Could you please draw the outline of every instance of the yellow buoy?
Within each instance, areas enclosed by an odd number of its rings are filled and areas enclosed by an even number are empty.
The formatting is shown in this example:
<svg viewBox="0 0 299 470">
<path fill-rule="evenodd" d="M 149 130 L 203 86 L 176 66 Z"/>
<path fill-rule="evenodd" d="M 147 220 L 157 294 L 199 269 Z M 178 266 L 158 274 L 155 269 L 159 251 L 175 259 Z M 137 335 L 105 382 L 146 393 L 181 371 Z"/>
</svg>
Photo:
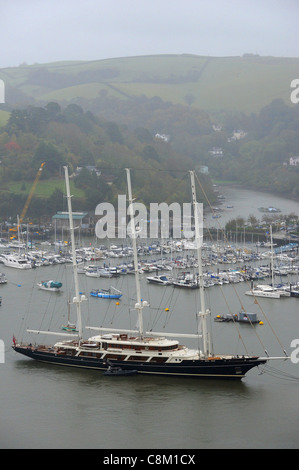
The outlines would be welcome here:
<svg viewBox="0 0 299 470">
<path fill-rule="evenodd" d="M 116 305 L 119 305 L 119 302 L 116 302 Z"/>
<path fill-rule="evenodd" d="M 260 320 L 259 325 L 263 325 L 263 321 L 261 321 Z"/>
<path fill-rule="evenodd" d="M 165 311 L 169 311 L 169 308 L 165 308 Z"/>
</svg>

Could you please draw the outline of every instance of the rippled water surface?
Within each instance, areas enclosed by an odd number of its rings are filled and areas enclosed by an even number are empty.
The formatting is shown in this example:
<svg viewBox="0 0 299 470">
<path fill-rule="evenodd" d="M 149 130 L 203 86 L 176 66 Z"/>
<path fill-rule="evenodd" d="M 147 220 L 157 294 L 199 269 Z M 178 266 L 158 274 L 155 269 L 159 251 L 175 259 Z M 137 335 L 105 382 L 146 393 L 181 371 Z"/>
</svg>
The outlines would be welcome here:
<svg viewBox="0 0 299 470">
<path fill-rule="evenodd" d="M 101 372 L 80 370 L 38 363 L 18 355 L 10 348 L 13 335 L 21 339 L 26 328 L 45 328 L 46 323 L 50 329 L 58 331 L 66 319 L 67 288 L 60 296 L 37 290 L 36 283 L 42 279 L 61 278 L 65 288 L 71 285 L 71 268 L 67 266 L 51 266 L 23 272 L 0 265 L 0 270 L 6 273 L 9 283 L 0 287 L 2 302 L 0 309 L 0 336 L 5 345 L 5 362 L 0 364 L 1 377 L 0 386 L 0 448 L 83 448 L 116 449 L 293 448 L 299 448 L 298 430 L 299 426 L 298 402 L 299 384 L 298 366 L 290 361 L 270 362 L 271 369 L 252 370 L 241 382 L 134 376 L 113 378 L 104 377 Z M 244 353 L 243 340 L 249 353 L 264 354 L 264 347 L 272 355 L 282 355 L 281 344 L 289 351 L 292 339 L 299 337 L 299 299 L 260 300 L 260 311 L 252 298 L 243 295 L 249 286 L 241 284 L 213 287 L 207 290 L 207 304 L 212 310 L 211 324 L 216 353 Z M 141 280 L 143 297 L 150 300 L 152 310 L 145 312 L 145 324 L 152 322 L 157 331 L 192 332 L 196 326 L 196 313 L 198 305 L 194 292 L 179 292 L 171 287 L 149 286 L 145 278 Z M 134 279 L 127 275 L 118 279 L 115 285 L 125 293 L 118 307 L 115 302 L 92 298 L 83 306 L 85 323 L 95 326 L 126 327 L 135 328 L 136 312 L 132 309 L 128 318 L 130 299 L 134 297 Z M 273 205 L 288 213 L 296 210 L 299 204 L 268 196 L 261 201 L 256 193 L 226 189 L 227 199 L 239 211 L 231 216 L 253 212 L 253 207 Z M 249 311 L 254 311 L 263 317 L 264 325 L 251 328 L 247 325 L 239 325 L 238 330 L 230 323 L 214 323 L 214 315 L 229 313 L 228 304 L 233 312 L 240 310 L 240 304 Z M 94 287 L 107 287 L 111 281 L 80 277 L 80 289 L 87 293 Z M 54 337 L 38 338 L 46 342 L 55 341 Z"/>
</svg>

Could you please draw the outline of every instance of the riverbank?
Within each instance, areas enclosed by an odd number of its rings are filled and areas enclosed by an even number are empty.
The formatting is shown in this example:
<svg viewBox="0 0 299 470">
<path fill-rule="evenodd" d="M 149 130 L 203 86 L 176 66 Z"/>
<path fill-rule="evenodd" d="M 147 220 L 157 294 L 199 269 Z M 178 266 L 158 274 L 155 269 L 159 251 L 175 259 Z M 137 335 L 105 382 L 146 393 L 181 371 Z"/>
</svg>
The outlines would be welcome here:
<svg viewBox="0 0 299 470">
<path fill-rule="evenodd" d="M 246 220 L 251 216 L 255 217 L 258 220 L 262 220 L 263 216 L 268 215 L 261 212 L 260 207 L 274 207 L 281 211 L 276 214 L 283 217 L 293 213 L 298 216 L 299 214 L 299 202 L 288 199 L 272 194 L 259 191 L 250 190 L 237 187 L 227 186 L 216 186 L 217 195 L 221 196 L 218 200 L 217 206 L 219 210 L 214 210 L 206 214 L 205 221 L 205 226 L 209 228 L 223 229 L 230 220 L 238 218 L 242 218 Z"/>
<path fill-rule="evenodd" d="M 222 187 L 222 188 L 227 187 L 238 190 L 243 190 L 256 192 L 257 191 L 266 195 L 274 195 L 274 193 L 269 190 L 258 187 L 258 188 L 251 186 L 250 185 L 245 188 L 243 184 L 239 183 L 237 183 L 234 181 L 216 180 L 212 179 L 213 186 Z M 291 193 L 287 195 L 286 194 L 282 194 L 276 193 L 275 196 L 277 196 L 283 199 L 289 200 L 290 201 L 299 202 L 298 198 L 295 198 Z"/>
</svg>

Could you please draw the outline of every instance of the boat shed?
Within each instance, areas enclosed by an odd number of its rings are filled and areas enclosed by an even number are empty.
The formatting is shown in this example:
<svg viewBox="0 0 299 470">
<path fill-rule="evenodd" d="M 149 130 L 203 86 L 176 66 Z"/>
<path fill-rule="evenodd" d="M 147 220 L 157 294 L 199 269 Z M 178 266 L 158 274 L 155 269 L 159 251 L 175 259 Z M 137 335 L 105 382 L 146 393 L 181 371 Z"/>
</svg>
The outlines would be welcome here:
<svg viewBox="0 0 299 470">
<path fill-rule="evenodd" d="M 69 213 L 67 212 L 58 211 L 52 218 L 53 225 L 56 229 L 69 228 Z M 89 217 L 87 212 L 73 212 L 72 215 L 74 228 L 78 227 L 85 228 L 89 226 Z"/>
</svg>

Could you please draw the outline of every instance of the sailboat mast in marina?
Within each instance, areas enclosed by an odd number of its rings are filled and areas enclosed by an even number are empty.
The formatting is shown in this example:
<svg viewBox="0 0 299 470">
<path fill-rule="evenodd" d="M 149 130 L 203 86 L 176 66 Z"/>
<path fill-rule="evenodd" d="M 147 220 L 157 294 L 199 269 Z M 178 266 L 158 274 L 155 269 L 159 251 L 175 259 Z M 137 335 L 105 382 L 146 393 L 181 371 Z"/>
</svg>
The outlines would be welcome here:
<svg viewBox="0 0 299 470">
<path fill-rule="evenodd" d="M 71 239 L 71 246 L 72 262 L 74 279 L 75 291 L 75 297 L 73 298 L 73 302 L 76 306 L 77 318 L 77 325 L 79 337 L 79 343 L 83 337 L 82 325 L 81 310 L 81 302 L 86 298 L 84 297 L 82 298 L 79 291 L 79 287 L 77 267 L 77 263 L 75 247 L 74 228 L 73 223 L 72 208 L 69 179 L 68 172 L 68 168 L 66 165 L 64 168 L 65 173 L 65 177 L 67 197 L 69 218 L 69 223 Z"/>
<path fill-rule="evenodd" d="M 198 315 L 201 320 L 202 330 L 203 352 L 204 356 L 209 357 L 210 353 L 210 338 L 209 333 L 207 327 L 207 323 L 206 318 L 209 313 L 206 309 L 205 305 L 204 284 L 203 272 L 202 267 L 202 249 L 201 251 L 202 243 L 202 238 L 200 235 L 200 230 L 199 221 L 204 219 L 202 213 L 200 219 L 200 207 L 197 201 L 196 194 L 196 189 L 195 185 L 194 172 L 190 170 L 192 201 L 194 213 L 195 233 L 195 241 L 197 250 L 199 285 L 200 302 L 201 310 Z"/>
<path fill-rule="evenodd" d="M 135 307 L 138 313 L 138 320 L 139 334 L 141 341 L 144 337 L 143 324 L 143 316 L 142 309 L 149 304 L 145 301 L 142 301 L 141 296 L 139 273 L 138 263 L 137 246 L 136 233 L 134 221 L 134 212 L 132 192 L 131 183 L 130 170 L 126 168 L 127 180 L 128 191 L 129 205 L 129 210 L 131 229 L 131 234 L 133 249 L 134 263 L 134 267 L 136 287 L 136 295 L 137 301 Z"/>
<path fill-rule="evenodd" d="M 209 312 L 205 306 L 203 275 L 201 263 L 201 247 L 199 217 L 199 204 L 197 204 L 194 172 L 190 172 L 192 196 L 195 220 L 195 234 L 198 260 L 200 289 L 200 310 L 198 314 L 198 325 L 195 334 L 149 332 L 144 330 L 143 315 L 143 309 L 150 306 L 147 301 L 142 300 L 138 267 L 136 232 L 134 218 L 134 205 L 131 184 L 130 170 L 126 169 L 128 192 L 131 234 L 134 256 L 134 266 L 136 285 L 136 299 L 135 308 L 137 312 L 138 328 L 133 330 L 116 329 L 93 326 L 85 326 L 86 329 L 92 330 L 95 334 L 87 339 L 83 340 L 83 329 L 81 315 L 81 306 L 84 296 L 80 295 L 77 270 L 70 190 L 67 167 L 65 173 L 72 249 L 73 269 L 75 285 L 75 295 L 73 302 L 76 306 L 78 333 L 50 333 L 69 336 L 66 340 L 59 341 L 53 345 L 35 345 L 14 341 L 13 347 L 15 351 L 30 358 L 44 362 L 60 365 L 105 371 L 112 365 L 128 374 L 134 373 L 151 375 L 227 379 L 241 379 L 251 369 L 267 362 L 269 358 L 249 355 L 213 355 L 207 325 L 207 316 Z M 192 349 L 182 344 L 177 340 L 181 337 L 192 338 L 197 340 L 202 339 L 202 348 Z M 49 333 L 32 330 L 28 330 L 37 333 Z"/>
</svg>

